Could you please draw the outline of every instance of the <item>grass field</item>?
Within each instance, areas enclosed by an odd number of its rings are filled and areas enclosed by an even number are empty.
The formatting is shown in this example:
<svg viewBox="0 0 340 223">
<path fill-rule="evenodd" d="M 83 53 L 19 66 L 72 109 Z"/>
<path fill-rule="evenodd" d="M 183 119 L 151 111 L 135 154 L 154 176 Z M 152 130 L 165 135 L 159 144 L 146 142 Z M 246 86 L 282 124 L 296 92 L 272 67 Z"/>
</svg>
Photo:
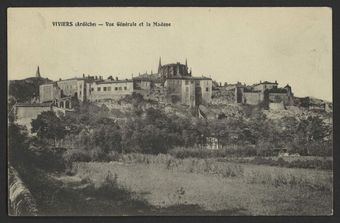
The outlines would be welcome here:
<svg viewBox="0 0 340 223">
<path fill-rule="evenodd" d="M 333 178 L 331 171 L 322 170 L 287 168 L 246 164 L 239 164 L 209 160 L 186 159 L 180 160 L 169 157 L 138 155 L 139 154 L 124 158 L 123 162 L 102 163 L 98 162 L 82 163 L 74 163 L 73 168 L 74 175 L 70 178 L 78 178 L 80 182 L 91 182 L 95 188 L 100 188 L 106 181 L 108 175 L 115 176 L 114 182 L 122 190 L 133 193 L 133 199 L 145 202 L 156 210 L 152 215 L 162 214 L 162 210 L 168 210 L 174 207 L 178 208 L 166 213 L 183 215 L 187 214 L 192 215 L 201 213 L 229 215 L 332 215 L 332 204 L 333 190 L 332 186 Z M 67 178 L 58 178 L 65 183 Z"/>
</svg>

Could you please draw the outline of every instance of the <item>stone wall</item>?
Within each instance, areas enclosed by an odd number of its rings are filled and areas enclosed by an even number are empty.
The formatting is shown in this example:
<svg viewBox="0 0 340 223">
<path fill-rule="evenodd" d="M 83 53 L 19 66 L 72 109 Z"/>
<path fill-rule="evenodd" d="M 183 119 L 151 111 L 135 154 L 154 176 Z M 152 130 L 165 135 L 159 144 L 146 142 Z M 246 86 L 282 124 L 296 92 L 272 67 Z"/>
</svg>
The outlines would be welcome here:
<svg viewBox="0 0 340 223">
<path fill-rule="evenodd" d="M 42 103 L 46 102 L 50 102 L 56 99 L 60 99 L 62 95 L 62 90 L 54 83 L 50 84 L 46 84 L 42 85 L 39 86 L 39 97 L 40 101 L 38 102 Z"/>
<path fill-rule="evenodd" d="M 214 90 L 212 93 L 211 104 L 216 104 L 214 105 L 223 104 L 230 104 L 235 103 L 235 89 L 229 90 L 224 89 L 220 88 L 222 89 Z"/>
<path fill-rule="evenodd" d="M 269 109 L 274 111 L 277 110 L 283 110 L 285 109 L 283 101 L 282 102 L 272 103 L 270 101 L 269 105 Z"/>
<path fill-rule="evenodd" d="M 23 106 L 17 105 L 15 108 L 15 117 L 16 117 L 15 121 L 17 124 L 26 126 L 26 127 L 29 133 L 31 128 L 31 123 L 32 119 L 36 119 L 39 114 L 45 111 L 50 111 L 52 107 L 48 106 L 38 106 L 33 104 L 30 106 Z"/>
<path fill-rule="evenodd" d="M 271 102 L 278 103 L 282 102 L 286 105 L 290 104 L 290 99 L 287 93 L 269 93 L 269 101 Z"/>
<path fill-rule="evenodd" d="M 212 93 L 212 80 L 199 80 L 200 87 L 202 92 L 201 91 L 202 97 L 202 102 L 203 104 L 207 104 L 211 103 Z"/>
<path fill-rule="evenodd" d="M 9 167 L 8 172 L 8 190 L 9 188 L 8 205 L 9 215 L 12 216 L 37 216 L 38 212 L 36 202 L 34 198 L 29 190 L 20 178 L 18 173 L 17 172 L 13 167 Z"/>
<path fill-rule="evenodd" d="M 189 79 L 190 80 L 181 80 L 182 84 L 181 83 L 182 88 L 181 90 L 182 94 L 181 103 L 187 105 L 191 106 L 191 107 L 195 106 L 195 94 L 196 86 L 194 81 Z"/>
<path fill-rule="evenodd" d="M 260 92 L 244 92 L 243 95 L 243 103 L 252 105 L 256 105 L 262 102 L 263 100 L 263 94 Z"/>
</svg>

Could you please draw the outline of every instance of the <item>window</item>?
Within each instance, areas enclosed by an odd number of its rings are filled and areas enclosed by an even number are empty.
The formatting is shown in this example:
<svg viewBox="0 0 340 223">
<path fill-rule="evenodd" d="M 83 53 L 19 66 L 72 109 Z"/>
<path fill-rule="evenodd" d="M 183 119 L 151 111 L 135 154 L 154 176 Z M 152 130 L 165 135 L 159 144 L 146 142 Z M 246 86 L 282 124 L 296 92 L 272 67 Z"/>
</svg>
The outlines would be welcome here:
<svg viewBox="0 0 340 223">
<path fill-rule="evenodd" d="M 125 85 L 124 90 L 127 90 L 127 87 Z"/>
<path fill-rule="evenodd" d="M 108 91 L 111 91 L 111 87 L 108 87 Z"/>
<path fill-rule="evenodd" d="M 115 91 L 119 90 L 118 89 L 118 87 L 115 87 Z"/>
<path fill-rule="evenodd" d="M 91 91 L 94 91 L 94 88 L 91 88 Z"/>
<path fill-rule="evenodd" d="M 119 90 L 122 90 L 122 87 L 119 87 Z"/>
<path fill-rule="evenodd" d="M 185 82 L 185 85 L 188 85 L 189 83 L 189 81 L 187 79 Z"/>
<path fill-rule="evenodd" d="M 105 87 L 103 87 L 103 91 L 106 91 L 108 89 Z"/>
<path fill-rule="evenodd" d="M 206 92 L 210 91 L 209 90 L 208 86 L 207 88 L 206 86 Z"/>
<path fill-rule="evenodd" d="M 97 87 L 97 91 L 101 91 L 101 88 L 99 87 Z"/>
</svg>

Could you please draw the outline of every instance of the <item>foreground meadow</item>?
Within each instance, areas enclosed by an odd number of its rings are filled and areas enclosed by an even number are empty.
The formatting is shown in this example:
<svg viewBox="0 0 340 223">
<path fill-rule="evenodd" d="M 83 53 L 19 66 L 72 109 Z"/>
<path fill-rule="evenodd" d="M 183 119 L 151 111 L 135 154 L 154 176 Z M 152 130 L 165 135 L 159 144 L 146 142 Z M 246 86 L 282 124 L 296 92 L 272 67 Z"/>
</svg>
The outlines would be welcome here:
<svg viewBox="0 0 340 223">
<path fill-rule="evenodd" d="M 81 162 L 73 163 L 72 171 L 74 175 L 69 177 L 58 177 L 62 182 L 76 180 L 91 184 L 95 188 L 101 188 L 103 184 L 118 188 L 133 193 L 133 199 L 144 202 L 160 211 L 152 214 L 156 215 L 162 210 L 170 207 L 193 206 L 212 213 L 228 215 L 332 215 L 332 196 L 333 190 L 332 185 L 333 179 L 331 171 L 323 170 L 288 168 L 246 164 L 238 164 L 207 159 L 175 159 L 170 156 L 160 155 L 156 156 L 134 154 L 125 156 L 118 162 Z M 197 215 L 197 209 L 189 210 L 179 214 Z"/>
</svg>

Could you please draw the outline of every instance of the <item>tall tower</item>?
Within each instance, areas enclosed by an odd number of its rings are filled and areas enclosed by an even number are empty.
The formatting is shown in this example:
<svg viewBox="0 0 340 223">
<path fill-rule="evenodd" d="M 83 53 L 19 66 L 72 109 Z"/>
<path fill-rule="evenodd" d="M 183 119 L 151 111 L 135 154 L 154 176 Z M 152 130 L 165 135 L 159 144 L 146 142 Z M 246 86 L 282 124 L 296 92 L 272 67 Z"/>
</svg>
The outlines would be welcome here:
<svg viewBox="0 0 340 223">
<path fill-rule="evenodd" d="M 40 77 L 39 78 L 41 77 L 40 72 L 39 66 L 38 65 L 36 73 L 36 77 Z"/>
<path fill-rule="evenodd" d="M 162 66 L 161 63 L 161 58 L 160 56 L 159 61 L 158 74 L 160 74 L 161 66 Z"/>
</svg>

